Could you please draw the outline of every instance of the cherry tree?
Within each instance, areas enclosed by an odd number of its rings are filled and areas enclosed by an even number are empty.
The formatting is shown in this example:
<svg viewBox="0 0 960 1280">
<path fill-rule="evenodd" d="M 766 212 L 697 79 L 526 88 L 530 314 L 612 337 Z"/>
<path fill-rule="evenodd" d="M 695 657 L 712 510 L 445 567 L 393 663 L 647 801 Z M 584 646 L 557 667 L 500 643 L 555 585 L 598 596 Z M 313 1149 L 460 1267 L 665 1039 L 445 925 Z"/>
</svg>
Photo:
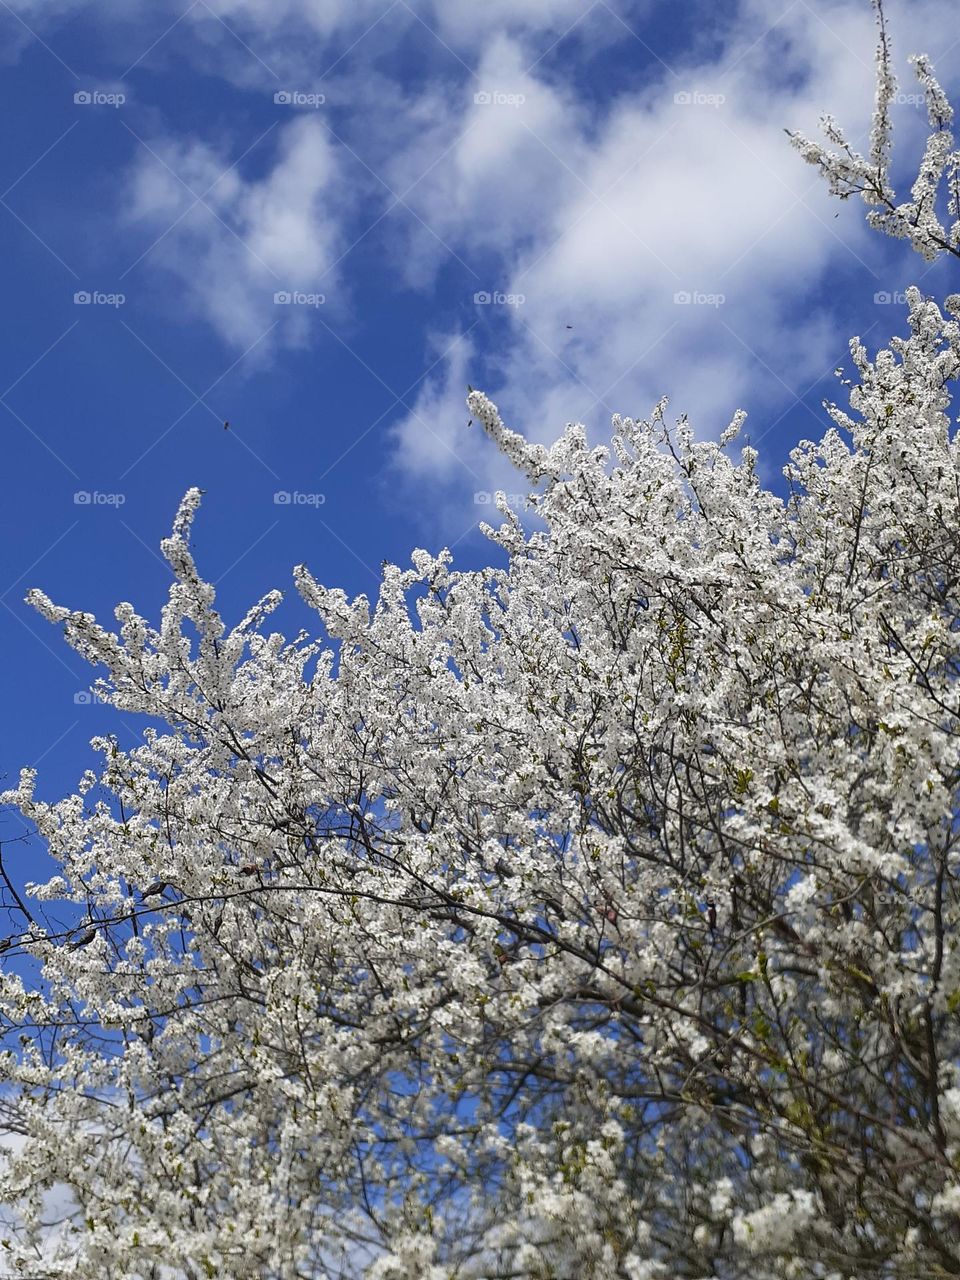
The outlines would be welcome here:
<svg viewBox="0 0 960 1280">
<path fill-rule="evenodd" d="M 276 592 L 228 629 L 189 547 L 201 495 L 188 492 L 162 549 L 175 578 L 157 626 L 122 603 L 114 631 L 33 591 L 31 601 L 101 673 L 99 696 L 154 723 L 132 751 L 98 738 L 99 764 L 58 804 L 38 800 L 30 770 L 6 796 L 46 842 L 57 874 L 22 891 L 27 929 L 2 942 L 3 1123 L 16 1137 L 0 1169 L 0 1196 L 17 1214 L 0 1250 L 15 1268 L 97 1277 L 367 1277 L 371 1280 L 912 1278 L 960 1275 L 960 896 L 959 887 L 960 461 L 948 391 L 960 368 L 960 296 L 939 305 L 908 289 L 908 332 L 872 357 L 855 339 L 844 407 L 829 404 L 826 434 L 793 450 L 784 498 L 759 483 L 756 450 L 737 446 L 741 412 L 715 444 L 668 420 L 665 401 L 644 421 L 615 417 L 609 447 L 593 448 L 575 424 L 550 448 L 526 442 L 479 391 L 469 395 L 471 416 L 527 479 L 535 528 L 500 495 L 498 527 L 484 526 L 501 567 L 460 573 L 446 551 L 385 567 L 377 599 L 349 598 L 296 568 L 295 587 L 317 616 L 315 631 L 288 639 L 268 629 Z M 890 62 L 882 44 L 876 179 L 886 183 Z M 922 252 L 937 242 L 930 218 L 896 210 Z M 52 1242 L 44 1213 L 55 1187 L 68 1207 Z M 36 981 L 13 958 L 42 967 Z"/>
<path fill-rule="evenodd" d="M 867 223 L 893 237 L 908 239 L 915 250 L 929 262 L 946 253 L 960 258 L 960 150 L 955 149 L 952 132 L 953 110 L 925 54 L 909 58 L 925 101 L 930 129 L 909 199 L 898 203 L 891 177 L 892 133 L 891 105 L 896 101 L 897 86 L 882 0 L 872 0 L 878 27 L 876 95 L 868 156 L 854 150 L 837 121 L 829 113 L 821 117 L 821 129 L 836 151 L 797 132 L 787 131 L 791 142 L 806 161 L 817 167 L 828 181 L 831 193 L 844 200 L 858 194 L 870 208 Z M 943 205 L 945 194 L 949 225 L 944 225 L 937 204 Z"/>
</svg>

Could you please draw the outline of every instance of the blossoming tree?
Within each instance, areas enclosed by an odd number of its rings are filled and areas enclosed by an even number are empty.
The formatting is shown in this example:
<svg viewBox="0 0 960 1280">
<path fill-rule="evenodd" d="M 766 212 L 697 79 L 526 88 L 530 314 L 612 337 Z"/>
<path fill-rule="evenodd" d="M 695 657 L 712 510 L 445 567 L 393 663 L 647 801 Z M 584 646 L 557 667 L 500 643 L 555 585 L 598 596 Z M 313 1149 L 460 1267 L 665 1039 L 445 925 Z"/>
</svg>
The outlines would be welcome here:
<svg viewBox="0 0 960 1280">
<path fill-rule="evenodd" d="M 891 105 L 895 102 L 897 90 L 882 0 L 872 0 L 879 30 L 876 59 L 877 84 L 869 153 L 865 158 L 853 149 L 837 121 L 827 113 L 820 120 L 826 139 L 838 149 L 833 150 L 796 132 L 787 131 L 791 141 L 804 159 L 817 167 L 829 182 L 831 193 L 843 200 L 858 194 L 870 209 L 868 224 L 894 237 L 908 239 L 915 250 L 928 262 L 946 254 L 960 258 L 960 151 L 956 150 L 952 133 L 953 111 L 926 55 L 916 55 L 910 59 L 923 94 L 930 130 L 909 200 L 898 203 L 890 172 L 892 145 Z M 946 194 L 946 213 L 953 221 L 945 227 L 939 209 Z"/>
<path fill-rule="evenodd" d="M 614 420 L 611 448 L 591 449 L 575 425 L 550 449 L 524 442 L 480 392 L 469 396 L 472 415 L 529 480 L 539 527 L 529 534 L 501 497 L 499 528 L 486 528 L 506 567 L 457 573 L 447 552 L 386 568 L 377 600 L 349 599 L 297 568 L 296 588 L 317 614 L 317 638 L 270 633 L 273 593 L 227 630 L 187 545 L 200 494 L 187 494 L 163 550 L 176 578 L 157 628 L 121 604 L 116 633 L 33 592 L 33 603 L 103 675 L 101 696 L 161 723 L 132 751 L 99 739 L 102 762 L 65 801 L 40 803 L 29 771 L 5 798 L 37 827 L 59 871 L 22 895 L 29 927 L 2 943 L 3 1121 L 19 1138 L 4 1163 L 0 1193 L 19 1215 L 1 1251 L 15 1267 L 86 1276 L 364 1277 L 387 1280 L 935 1277 L 960 1275 L 960 900 L 958 892 L 960 453 L 950 426 L 948 384 L 960 367 L 960 296 L 941 307 L 909 290 L 909 333 L 872 358 L 854 341 L 856 380 L 822 440 L 793 450 L 784 500 L 760 485 L 754 449 L 734 450 L 741 414 L 716 443 L 696 442 L 685 422 Z M 890 77 L 884 42 L 873 158 L 838 161 L 801 143 L 833 181 L 885 183 Z M 927 253 L 956 246 L 920 198 L 880 216 Z M 43 1233 L 45 1195 L 60 1185 L 69 1195 L 67 1219 L 53 1243 Z M 44 924 L 51 902 L 75 904 L 69 933 Z M 947 108 L 923 63 L 937 137 Z M 42 967 L 42 982 L 28 980 L 11 958 L 27 951 Z"/>
</svg>

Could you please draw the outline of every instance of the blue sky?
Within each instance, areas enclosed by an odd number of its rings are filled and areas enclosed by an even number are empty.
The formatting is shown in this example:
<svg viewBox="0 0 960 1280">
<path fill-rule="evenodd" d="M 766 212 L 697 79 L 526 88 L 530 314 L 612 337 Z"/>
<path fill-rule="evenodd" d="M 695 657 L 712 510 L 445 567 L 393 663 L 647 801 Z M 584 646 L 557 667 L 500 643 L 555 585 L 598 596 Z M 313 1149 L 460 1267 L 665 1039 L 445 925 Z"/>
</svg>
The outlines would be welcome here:
<svg viewBox="0 0 960 1280">
<path fill-rule="evenodd" d="M 916 282 L 935 295 L 951 290 L 949 266 L 933 269 L 863 227 L 863 206 L 837 205 L 785 142 L 784 126 L 815 133 L 819 111 L 829 108 L 859 140 L 870 123 L 874 34 L 868 4 L 793 0 L 650 3 L 608 0 L 150 0 L 15 0 L 0 5 L 4 131 L 0 177 L 6 337 L 0 357 L 0 407 L 5 467 L 0 594 L 2 773 L 37 764 L 41 796 L 63 795 L 90 762 L 89 737 L 110 730 L 132 745 L 137 724 L 75 700 L 94 675 L 22 601 L 28 587 L 107 620 L 120 599 L 156 618 L 170 578 L 157 548 L 187 487 L 208 491 L 195 530 L 196 553 L 229 622 L 304 561 L 320 580 L 353 593 L 375 591 L 380 562 L 451 544 L 460 567 L 480 565 L 489 552 L 475 525 L 489 510 L 476 496 L 521 487 L 482 437 L 467 428 L 466 383 L 488 391 L 512 426 L 545 441 L 578 419 L 601 439 L 613 411 L 642 417 L 664 392 L 702 435 L 716 435 L 740 406 L 772 480 L 797 439 L 817 435 L 852 333 L 875 346 L 903 328 L 903 306 L 876 299 Z M 960 81 L 955 15 L 945 0 L 887 0 L 904 100 L 897 109 L 897 137 L 906 178 L 923 125 L 905 55 L 927 50 L 949 86 Z M 292 593 L 281 622 L 293 632 L 306 620 Z M 0 839 L 19 833 L 10 816 Z"/>
</svg>

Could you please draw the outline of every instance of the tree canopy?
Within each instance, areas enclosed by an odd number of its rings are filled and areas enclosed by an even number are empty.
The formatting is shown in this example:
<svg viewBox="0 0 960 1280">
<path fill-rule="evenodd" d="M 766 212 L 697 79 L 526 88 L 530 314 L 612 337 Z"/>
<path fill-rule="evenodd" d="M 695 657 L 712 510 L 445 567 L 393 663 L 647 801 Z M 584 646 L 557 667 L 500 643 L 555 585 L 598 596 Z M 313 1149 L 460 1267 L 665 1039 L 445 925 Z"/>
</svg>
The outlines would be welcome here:
<svg viewBox="0 0 960 1280">
<path fill-rule="evenodd" d="M 103 675 L 99 696 L 160 723 L 132 750 L 98 739 L 101 763 L 60 803 L 36 800 L 31 771 L 5 796 L 45 839 L 58 873 L 22 894 L 29 927 L 2 943 L 3 1123 L 16 1138 L 0 1172 L 0 1195 L 18 1214 L 2 1250 L 13 1267 L 86 1276 L 367 1277 L 371 1280 L 664 1280 L 960 1276 L 960 716 L 960 460 L 948 389 L 960 366 L 960 296 L 938 303 L 908 290 L 908 333 L 874 356 L 852 341 L 853 375 L 822 439 L 793 449 L 784 497 L 763 486 L 738 413 L 716 444 L 669 420 L 665 401 L 644 421 L 616 417 L 609 446 L 595 449 L 575 424 L 549 449 L 523 440 L 481 392 L 469 393 L 471 416 L 529 481 L 533 529 L 499 496 L 500 526 L 485 528 L 506 566 L 459 573 L 447 551 L 385 566 L 378 599 L 350 599 L 297 568 L 295 586 L 317 616 L 316 634 L 286 638 L 268 630 L 274 592 L 228 630 L 188 545 L 201 494 L 188 492 L 162 549 L 176 579 L 157 627 L 122 603 L 115 632 L 34 592 L 31 601 Z M 883 29 L 871 157 L 795 140 L 842 194 L 859 189 L 881 228 L 907 234 L 924 255 L 957 250 L 958 231 L 935 222 L 932 172 L 957 196 L 948 108 L 927 62 L 918 62 L 933 131 L 911 204 L 896 206 L 887 178 L 892 73 Z M 44 923 L 49 903 L 72 903 L 76 925 L 64 932 Z M 50 1233 L 49 1194 L 60 1187 L 64 1221 Z M 43 966 L 37 981 L 10 961 L 25 952 Z"/>
</svg>

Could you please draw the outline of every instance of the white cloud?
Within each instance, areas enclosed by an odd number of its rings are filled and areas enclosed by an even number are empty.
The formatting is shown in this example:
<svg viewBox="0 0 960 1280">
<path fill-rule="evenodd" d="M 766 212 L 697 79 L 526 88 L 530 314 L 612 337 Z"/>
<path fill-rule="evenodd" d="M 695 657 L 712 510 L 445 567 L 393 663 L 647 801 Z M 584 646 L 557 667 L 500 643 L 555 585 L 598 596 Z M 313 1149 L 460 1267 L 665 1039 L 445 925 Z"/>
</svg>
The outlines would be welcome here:
<svg viewBox="0 0 960 1280">
<path fill-rule="evenodd" d="M 463 466 L 471 468 L 470 454 L 476 454 L 476 437 L 469 437 L 465 429 L 467 418 L 464 401 L 470 366 L 475 353 L 468 336 L 447 334 L 434 336 L 431 341 L 434 357 L 442 356 L 440 377 L 427 380 L 425 390 L 417 398 L 417 411 L 405 417 L 397 433 L 396 442 L 411 470 L 427 484 L 444 484 L 457 476 Z"/>
<path fill-rule="evenodd" d="M 458 48 L 469 45 L 489 31 L 502 29 L 562 32 L 586 13 L 581 0 L 487 0 L 482 5 L 473 0 L 205 0 L 210 9 L 220 17 L 260 31 L 290 32 L 291 26 L 302 25 L 324 35 L 355 29 L 363 31 L 392 13 L 405 24 L 423 23 L 435 30 L 438 35 Z"/>
<path fill-rule="evenodd" d="M 331 304 L 343 299 L 356 258 L 331 266 L 401 193 L 404 203 L 385 217 L 374 239 L 386 238 L 387 269 L 407 286 L 427 292 L 459 276 L 466 321 L 440 320 L 446 341 L 478 324 L 423 383 L 411 413 L 396 428 L 397 461 L 409 479 L 470 492 L 505 482 L 493 451 L 460 439 L 466 380 L 485 386 L 519 429 L 541 439 L 553 438 L 567 420 L 582 417 L 599 433 L 613 410 L 643 415 L 663 392 L 705 432 L 718 432 L 738 405 L 748 409 L 753 438 L 763 434 L 790 400 L 843 359 L 847 335 L 836 331 L 823 281 L 857 259 L 880 272 L 890 250 L 863 226 L 862 208 L 832 203 L 814 172 L 787 146 L 783 126 L 813 131 L 821 109 L 831 109 L 854 137 L 870 126 L 875 35 L 869 9 L 858 0 L 748 0 L 712 13 L 709 27 L 691 26 L 687 50 L 658 60 L 636 43 L 609 6 L 564 0 L 204 0 L 150 58 L 172 57 L 185 30 L 195 64 L 262 93 L 283 87 L 330 90 L 329 119 L 359 161 L 328 133 L 319 116 L 287 117 L 236 169 L 227 167 L 241 149 L 183 138 L 150 143 L 161 158 L 138 152 L 126 215 L 151 247 L 136 272 L 161 268 L 177 302 L 203 316 L 230 345 L 242 351 L 279 318 L 272 341 L 305 342 L 311 333 L 309 310 L 274 308 L 275 290 L 323 291 Z M 578 54 L 605 41 L 636 49 L 639 71 L 587 98 L 544 52 L 573 25 L 581 45 L 564 45 L 574 71 Z M 944 0 L 887 5 L 898 51 L 930 46 L 930 33 L 949 30 L 953 6 Z M 523 294 L 522 306 L 473 308 L 475 290 Z M 907 137 L 922 131 L 922 113 L 904 106 L 897 123 Z M 722 304 L 674 302 L 677 293 L 723 296 Z M 657 21 L 647 31 L 634 4 L 630 25 L 655 44 Z M 870 341 L 882 341 L 897 318 L 883 312 Z M 484 375 L 481 356 L 495 347 L 500 354 Z M 267 69 L 301 78 L 278 82 Z M 393 57 L 404 46 L 418 61 Z M 903 286 L 883 276 L 877 288 Z M 261 149 L 274 156 L 264 173 Z"/>
<path fill-rule="evenodd" d="M 129 63 L 148 53 L 146 64 L 155 69 L 170 59 L 190 58 L 194 65 L 242 83 L 274 86 L 274 76 L 320 76 L 335 62 L 348 68 L 371 68 L 382 54 L 391 52 L 406 33 L 412 33 L 435 67 L 459 73 L 474 63 L 479 45 L 499 30 L 531 42 L 531 56 L 538 56 L 573 30 L 578 39 L 609 39 L 613 30 L 582 0 L 366 0 L 196 0 L 192 5 L 183 0 L 26 0 L 11 0 L 2 8 L 17 17 L 10 24 L 8 58 L 17 56 L 34 38 L 33 31 L 47 38 L 66 20 L 80 19 L 89 27 L 96 26 L 101 44 Z"/>
<path fill-rule="evenodd" d="M 278 142 L 273 166 L 261 178 L 245 178 L 224 152 L 198 141 L 156 140 L 136 156 L 125 220 L 144 231 L 145 255 L 135 270 L 159 267 L 179 284 L 175 299 L 206 319 L 228 344 L 245 350 L 276 322 L 276 335 L 291 343 L 302 342 L 309 331 L 311 307 L 306 305 L 276 306 L 273 295 L 288 291 L 325 295 L 326 305 L 337 307 L 340 282 L 334 265 L 341 250 L 341 217 L 345 200 L 338 184 L 339 160 L 324 126 L 312 116 L 300 116 L 277 128 Z"/>
<path fill-rule="evenodd" d="M 394 158 L 391 181 L 413 180 L 445 142 L 451 152 L 408 197 L 430 228 L 466 262 L 488 260 L 490 249 L 500 248 L 500 279 L 479 284 L 526 296 L 524 304 L 500 311 L 502 359 L 483 386 L 508 412 L 512 425 L 534 438 L 553 439 L 569 419 L 582 419 L 602 434 L 613 410 L 643 416 L 662 393 L 704 433 L 717 433 L 740 405 L 753 413 L 747 426 L 756 440 L 786 406 L 845 357 L 847 335 L 837 332 L 819 291 L 830 272 L 858 262 L 881 272 L 885 248 L 863 224 L 863 209 L 831 202 L 817 176 L 786 143 L 784 126 L 812 131 L 825 108 L 844 122 L 853 138 L 867 130 L 872 106 L 874 33 L 868 10 L 843 4 L 784 6 L 773 31 L 758 39 L 778 15 L 752 0 L 726 34 L 717 57 L 664 71 L 616 96 L 599 122 L 595 107 L 525 69 L 521 45 L 501 35 L 489 44 L 478 71 L 479 82 L 525 98 L 519 105 L 475 107 L 468 88 L 454 118 Z M 448 373 L 439 369 L 414 409 L 440 433 L 456 420 Z M 403 258 L 413 279 L 445 260 L 435 239 L 407 223 Z M 397 428 L 401 465 L 413 475 L 430 471 L 421 436 L 413 449 L 408 422 Z M 935 30 L 946 14 L 944 4 L 927 4 L 923 29 Z M 885 341 L 895 316 L 884 316 L 870 340 Z M 475 475 L 462 475 L 462 491 L 477 487 Z M 676 294 L 699 295 L 699 301 L 675 304 Z M 905 132 L 917 129 L 916 111 Z"/>
</svg>

